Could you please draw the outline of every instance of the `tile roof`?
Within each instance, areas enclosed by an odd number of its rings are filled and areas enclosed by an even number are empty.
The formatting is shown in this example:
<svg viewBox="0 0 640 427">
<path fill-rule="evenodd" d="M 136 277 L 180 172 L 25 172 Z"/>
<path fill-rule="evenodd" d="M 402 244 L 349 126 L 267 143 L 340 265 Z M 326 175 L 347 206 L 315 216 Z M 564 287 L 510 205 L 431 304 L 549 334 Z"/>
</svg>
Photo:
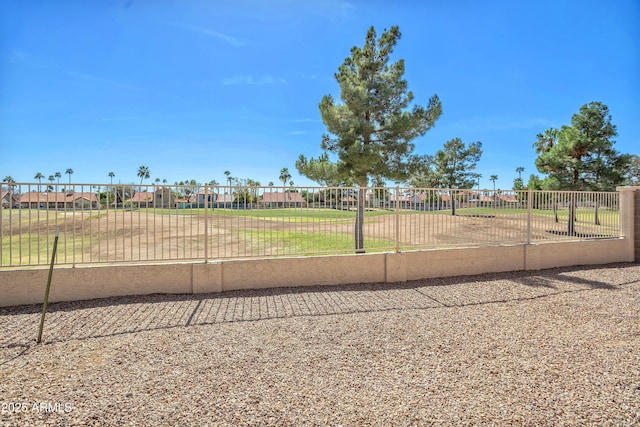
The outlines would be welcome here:
<svg viewBox="0 0 640 427">
<path fill-rule="evenodd" d="M 260 198 L 262 202 L 267 203 L 304 203 L 305 201 L 300 193 L 296 192 L 265 192 Z"/>
</svg>

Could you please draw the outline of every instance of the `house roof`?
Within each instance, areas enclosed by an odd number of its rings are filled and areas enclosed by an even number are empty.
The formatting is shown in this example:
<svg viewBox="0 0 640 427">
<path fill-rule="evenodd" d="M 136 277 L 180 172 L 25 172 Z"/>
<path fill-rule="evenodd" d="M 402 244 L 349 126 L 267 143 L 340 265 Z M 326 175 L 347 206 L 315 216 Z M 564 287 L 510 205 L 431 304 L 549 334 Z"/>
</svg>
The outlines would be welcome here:
<svg viewBox="0 0 640 427">
<path fill-rule="evenodd" d="M 75 192 L 34 192 L 23 193 L 20 198 L 20 203 L 64 203 L 73 202 L 79 199 L 84 199 L 93 202 L 98 202 L 98 197 L 96 193 L 84 192 L 79 193 Z"/>
<path fill-rule="evenodd" d="M 148 202 L 153 200 L 154 196 L 154 192 L 137 192 L 127 201 L 132 202 Z"/>
<path fill-rule="evenodd" d="M 305 202 L 300 193 L 296 192 L 265 192 L 260 198 L 262 202 L 269 203 L 301 203 Z"/>
<path fill-rule="evenodd" d="M 83 199 L 88 200 L 92 202 L 99 202 L 98 195 L 95 193 L 84 192 L 78 193 L 75 192 L 67 195 L 67 200 L 71 200 L 75 201 L 79 199 Z"/>
<path fill-rule="evenodd" d="M 500 194 L 502 195 L 497 195 L 497 198 L 503 201 L 510 202 L 516 202 L 518 201 L 515 195 L 506 195 Z"/>
</svg>

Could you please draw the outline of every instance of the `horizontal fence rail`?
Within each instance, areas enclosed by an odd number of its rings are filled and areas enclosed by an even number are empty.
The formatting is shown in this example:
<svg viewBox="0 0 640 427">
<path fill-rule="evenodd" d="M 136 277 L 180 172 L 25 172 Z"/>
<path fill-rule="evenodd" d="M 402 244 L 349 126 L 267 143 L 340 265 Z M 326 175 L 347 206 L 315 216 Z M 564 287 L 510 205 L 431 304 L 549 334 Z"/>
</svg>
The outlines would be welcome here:
<svg viewBox="0 0 640 427">
<path fill-rule="evenodd" d="M 149 185 L 2 183 L 2 203 L 0 209 L 0 267 L 37 266 L 47 264 L 51 254 L 56 227 L 60 227 L 57 262 L 61 264 L 78 264 L 196 260 L 207 261 L 235 258 L 315 255 L 355 253 L 354 228 L 360 190 L 364 195 L 364 248 L 366 252 L 391 252 L 466 246 L 520 244 L 557 241 L 617 238 L 621 236 L 619 192 L 524 191 L 396 188 L 270 187 Z"/>
</svg>

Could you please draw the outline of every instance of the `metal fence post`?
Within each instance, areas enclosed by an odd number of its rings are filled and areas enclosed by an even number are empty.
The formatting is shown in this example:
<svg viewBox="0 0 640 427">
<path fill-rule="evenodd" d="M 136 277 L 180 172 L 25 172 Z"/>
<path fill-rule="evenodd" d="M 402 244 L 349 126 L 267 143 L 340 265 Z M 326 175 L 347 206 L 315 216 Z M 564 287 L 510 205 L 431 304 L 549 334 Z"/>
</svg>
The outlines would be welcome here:
<svg viewBox="0 0 640 427">
<path fill-rule="evenodd" d="M 41 343 L 42 336 L 44 325 L 45 318 L 49 296 L 52 277 L 53 269 L 56 257 L 57 247 L 59 236 L 59 225 L 56 229 L 52 252 L 50 267 L 48 277 L 45 293 L 39 328 L 39 331 L 37 339 L 37 344 Z"/>
<path fill-rule="evenodd" d="M 400 223 L 399 219 L 400 215 L 399 210 L 399 187 L 396 187 L 395 190 L 395 252 L 398 253 L 400 252 L 400 244 L 399 240 L 400 228 Z"/>
<path fill-rule="evenodd" d="M 528 189 L 527 192 L 527 244 L 531 244 L 532 223 L 532 205 L 533 207 L 532 198 L 533 194 L 531 189 Z"/>
<path fill-rule="evenodd" d="M 208 207 L 209 203 L 208 190 L 208 186 L 206 183 L 204 186 L 204 263 L 206 264 L 208 261 L 208 244 L 209 246 L 208 237 Z"/>
</svg>

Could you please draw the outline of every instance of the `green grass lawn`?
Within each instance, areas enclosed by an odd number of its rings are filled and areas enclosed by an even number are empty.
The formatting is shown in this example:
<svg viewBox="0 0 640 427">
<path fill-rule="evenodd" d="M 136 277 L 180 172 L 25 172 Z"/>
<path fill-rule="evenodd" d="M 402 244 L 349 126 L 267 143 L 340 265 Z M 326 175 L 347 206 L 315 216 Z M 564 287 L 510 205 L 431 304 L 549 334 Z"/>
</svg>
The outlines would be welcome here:
<svg viewBox="0 0 640 427">
<path fill-rule="evenodd" d="M 311 222 L 341 219 L 350 219 L 355 218 L 357 212 L 322 208 L 278 208 L 274 209 L 248 209 L 244 210 L 228 209 L 208 209 L 206 214 L 214 216 L 233 216 L 246 217 L 270 220 L 286 219 L 292 222 Z M 148 209 L 148 213 L 171 215 L 204 215 L 206 209 L 202 208 L 195 209 Z M 393 211 L 383 210 L 371 210 L 365 212 L 365 217 L 381 216 L 393 214 Z"/>
<path fill-rule="evenodd" d="M 257 230 L 250 230 L 246 231 L 238 231 L 237 236 L 244 240 L 248 247 L 259 249 L 266 247 L 272 248 L 274 255 L 285 255 L 289 254 L 302 255 L 308 255 L 322 253 L 349 253 L 354 251 L 355 245 L 353 235 L 344 233 L 334 233 L 326 235 L 318 233 L 301 231 L 284 231 L 272 232 Z M 394 240 L 379 238 L 369 238 L 365 236 L 365 250 L 372 252 L 380 252 L 393 250 L 395 246 Z"/>
<path fill-rule="evenodd" d="M 33 264 L 43 265 L 49 263 L 53 248 L 54 236 L 41 235 L 41 236 L 27 234 L 18 236 L 2 238 L 2 260 L 1 265 L 10 265 Z M 71 262 L 74 258 L 74 254 L 77 261 L 81 261 L 82 253 L 90 248 L 91 237 L 87 235 L 76 235 L 75 238 L 71 236 L 60 236 L 57 248 L 57 256 L 58 262 Z"/>
<path fill-rule="evenodd" d="M 278 208 L 241 210 L 223 209 L 207 209 L 211 223 L 218 221 L 221 225 L 230 218 L 244 218 L 275 222 L 274 226 L 257 225 L 250 221 L 231 221 L 229 229 L 247 250 L 247 255 L 305 255 L 335 253 L 350 253 L 355 249 L 351 230 L 357 212 L 324 208 Z M 104 233 L 104 224 L 95 224 L 80 227 L 80 221 L 98 220 L 122 212 L 111 209 L 79 213 L 67 212 L 27 210 L 2 211 L 2 241 L 1 266 L 13 265 L 48 264 L 56 224 L 61 226 L 63 234 L 60 241 L 58 260 L 62 262 L 82 262 L 82 256 L 89 256 L 90 244 L 109 239 Z M 582 232 L 614 236 L 619 228 L 620 217 L 619 212 L 604 208 L 599 208 L 600 226 L 594 226 L 595 208 L 579 208 L 576 212 L 578 225 L 587 231 Z M 463 222 L 465 216 L 487 216 L 490 224 L 496 216 L 496 223 L 505 218 L 527 218 L 527 209 L 481 207 L 477 208 L 459 208 L 455 211 Z M 205 209 L 142 209 L 131 212 L 135 215 L 163 215 L 170 216 L 193 215 L 202 219 Z M 365 236 L 365 248 L 367 252 L 392 251 L 396 242 L 387 238 L 369 238 Z M 425 211 L 404 209 L 397 211 L 405 220 L 410 216 L 413 221 L 416 216 L 425 217 L 439 215 L 434 221 L 444 221 L 443 217 L 451 214 L 451 210 Z M 376 222 L 376 218 L 393 222 L 396 210 L 367 210 L 365 224 Z M 537 210 L 532 211 L 539 229 L 546 230 L 554 215 L 553 209 Z M 559 223 L 567 223 L 569 211 L 565 208 L 557 211 Z M 340 224 L 340 232 L 319 231 L 329 227 L 321 223 Z M 300 229 L 288 230 L 286 224 L 301 224 L 290 227 Z M 410 250 L 404 243 L 402 250 Z M 144 228 L 144 218 L 140 222 Z"/>
</svg>

